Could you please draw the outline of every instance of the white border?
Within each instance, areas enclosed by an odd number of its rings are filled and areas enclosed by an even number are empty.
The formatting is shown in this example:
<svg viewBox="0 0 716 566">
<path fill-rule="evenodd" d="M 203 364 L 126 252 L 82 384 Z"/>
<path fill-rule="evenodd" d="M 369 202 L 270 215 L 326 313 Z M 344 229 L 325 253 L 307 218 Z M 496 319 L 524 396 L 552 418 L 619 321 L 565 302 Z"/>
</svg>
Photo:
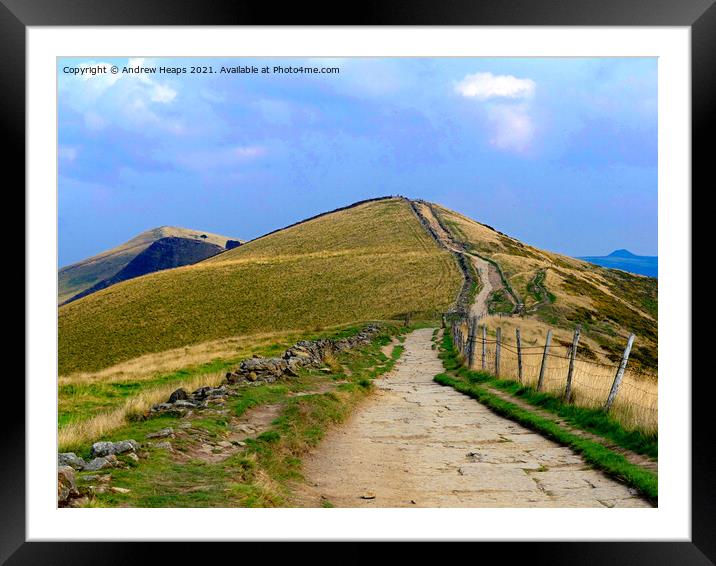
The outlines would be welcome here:
<svg viewBox="0 0 716 566">
<path fill-rule="evenodd" d="M 29 289 L 27 339 L 27 540 L 194 540 L 281 539 L 606 540 L 690 540 L 690 443 L 690 334 L 690 28 L 473 28 L 469 27 L 351 28 L 158 28 L 154 27 L 32 28 L 27 29 L 28 144 L 27 149 L 27 280 Z M 659 56 L 659 186 L 660 400 L 660 499 L 658 509 L 359 509 L 308 510 L 290 509 L 56 509 L 56 409 L 53 391 L 56 381 L 56 117 L 55 90 L 56 56 L 183 56 Z"/>
</svg>

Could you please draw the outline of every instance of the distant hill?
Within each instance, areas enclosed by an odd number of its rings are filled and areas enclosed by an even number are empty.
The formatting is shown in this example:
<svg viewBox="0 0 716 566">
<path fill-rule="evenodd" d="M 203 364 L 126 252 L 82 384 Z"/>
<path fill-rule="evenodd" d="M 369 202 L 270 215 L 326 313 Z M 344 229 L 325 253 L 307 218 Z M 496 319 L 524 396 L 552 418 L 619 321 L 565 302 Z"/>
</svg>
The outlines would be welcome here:
<svg viewBox="0 0 716 566">
<path fill-rule="evenodd" d="M 188 238 L 168 237 L 157 240 L 133 258 L 128 264 L 112 277 L 104 280 L 70 298 L 67 302 L 71 302 L 120 282 L 158 271 L 189 265 L 216 255 L 227 249 L 215 244 Z"/>
<path fill-rule="evenodd" d="M 606 256 L 588 256 L 578 258 L 600 266 L 617 269 L 651 277 L 658 277 L 658 256 L 638 256 L 624 249 L 619 249 Z"/>
<path fill-rule="evenodd" d="M 135 258 L 155 242 L 164 238 L 180 238 L 217 246 L 223 249 L 235 246 L 241 240 L 232 239 L 216 234 L 177 227 L 163 226 L 145 231 L 128 241 L 116 247 L 71 265 L 61 268 L 58 273 L 58 303 L 61 304 L 83 292 L 112 278 L 122 270 Z M 179 265 L 187 265 L 185 261 Z"/>
</svg>

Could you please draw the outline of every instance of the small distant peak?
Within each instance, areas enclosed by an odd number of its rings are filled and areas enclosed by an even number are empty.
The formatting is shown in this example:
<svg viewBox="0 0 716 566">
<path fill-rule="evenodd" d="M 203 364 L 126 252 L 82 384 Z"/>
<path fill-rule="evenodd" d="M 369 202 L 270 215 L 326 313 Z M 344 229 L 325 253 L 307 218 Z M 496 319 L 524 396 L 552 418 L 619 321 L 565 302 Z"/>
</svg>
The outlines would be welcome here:
<svg viewBox="0 0 716 566">
<path fill-rule="evenodd" d="M 625 249 L 619 249 L 614 251 L 606 257 L 611 257 L 632 258 L 637 257 L 636 255 L 632 253 Z"/>
</svg>

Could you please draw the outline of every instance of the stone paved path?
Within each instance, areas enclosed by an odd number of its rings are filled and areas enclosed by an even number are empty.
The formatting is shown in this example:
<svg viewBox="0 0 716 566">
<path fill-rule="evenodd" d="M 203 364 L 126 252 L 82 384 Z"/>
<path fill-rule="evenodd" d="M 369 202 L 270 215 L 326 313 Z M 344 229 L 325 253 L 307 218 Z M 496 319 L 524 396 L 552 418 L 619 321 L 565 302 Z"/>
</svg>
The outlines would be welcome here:
<svg viewBox="0 0 716 566">
<path fill-rule="evenodd" d="M 496 415 L 484 406 L 450 388 L 437 385 L 432 378 L 443 369 L 431 342 L 432 329 L 414 331 L 405 340 L 405 351 L 394 371 L 375 382 L 378 390 L 347 422 L 330 432 L 315 452 L 304 459 L 305 484 L 298 486 L 294 503 L 299 506 L 319 506 L 326 501 L 340 507 L 651 507 L 634 490 L 589 467 L 577 454 L 509 420 Z"/>
</svg>

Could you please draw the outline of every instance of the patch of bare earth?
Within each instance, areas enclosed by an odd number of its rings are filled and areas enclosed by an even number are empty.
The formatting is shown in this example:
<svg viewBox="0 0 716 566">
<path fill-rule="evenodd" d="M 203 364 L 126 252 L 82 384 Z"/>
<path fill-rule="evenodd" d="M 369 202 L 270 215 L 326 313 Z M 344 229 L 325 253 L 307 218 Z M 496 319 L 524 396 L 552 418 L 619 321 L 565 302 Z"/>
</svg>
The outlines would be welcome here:
<svg viewBox="0 0 716 566">
<path fill-rule="evenodd" d="M 488 299 L 493 290 L 502 289 L 502 283 L 495 267 L 485 260 L 474 255 L 467 256 L 472 262 L 478 275 L 481 286 L 480 290 L 476 295 L 470 309 L 470 314 L 477 317 L 486 316 L 488 313 Z"/>
<path fill-rule="evenodd" d="M 294 505 L 318 508 L 327 501 L 338 507 L 647 507 L 651 504 L 637 495 L 635 490 L 589 467 L 579 455 L 509 420 L 495 414 L 478 402 L 433 381 L 433 376 L 442 371 L 442 366 L 431 346 L 431 329 L 422 329 L 409 334 L 404 343 L 405 351 L 391 374 L 375 381 L 377 392 L 342 425 L 330 431 L 316 450 L 304 459 L 305 482 L 295 486 Z"/>
<path fill-rule="evenodd" d="M 181 450 L 174 451 L 174 459 L 179 462 L 184 462 L 192 460 L 199 460 L 210 463 L 219 463 L 234 454 L 244 450 L 246 439 L 253 438 L 270 429 L 273 421 L 279 417 L 283 408 L 283 404 L 266 404 L 249 409 L 240 417 L 229 417 L 228 434 L 221 436 L 216 436 L 199 425 L 195 426 L 195 420 L 202 417 L 202 412 L 181 420 L 175 433 L 175 437 L 181 440 Z"/>
<path fill-rule="evenodd" d="M 399 341 L 394 338 L 392 338 L 390 343 L 385 345 L 381 348 L 381 352 L 388 358 L 390 358 L 394 347 L 399 344 Z"/>
</svg>

